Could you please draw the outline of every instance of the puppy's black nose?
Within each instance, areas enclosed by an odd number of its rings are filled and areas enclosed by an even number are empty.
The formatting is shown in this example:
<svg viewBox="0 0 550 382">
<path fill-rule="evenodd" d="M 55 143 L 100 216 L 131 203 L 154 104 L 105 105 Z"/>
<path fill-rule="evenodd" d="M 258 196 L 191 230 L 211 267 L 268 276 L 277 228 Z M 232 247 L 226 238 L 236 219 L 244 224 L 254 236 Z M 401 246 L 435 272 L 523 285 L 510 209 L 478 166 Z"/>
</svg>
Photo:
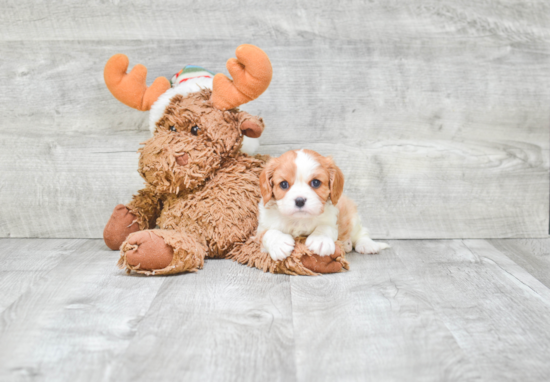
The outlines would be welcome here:
<svg viewBox="0 0 550 382">
<path fill-rule="evenodd" d="M 295 199 L 295 202 L 296 206 L 300 208 L 304 206 L 306 201 L 307 200 L 301 197 L 299 197 Z"/>
</svg>

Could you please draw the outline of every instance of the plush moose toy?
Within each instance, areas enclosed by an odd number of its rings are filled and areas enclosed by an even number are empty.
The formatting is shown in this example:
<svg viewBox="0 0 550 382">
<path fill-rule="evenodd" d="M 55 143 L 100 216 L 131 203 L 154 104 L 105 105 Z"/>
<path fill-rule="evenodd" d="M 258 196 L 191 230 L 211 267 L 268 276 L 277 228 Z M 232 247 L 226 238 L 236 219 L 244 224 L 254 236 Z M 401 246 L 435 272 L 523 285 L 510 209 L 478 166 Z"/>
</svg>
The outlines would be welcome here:
<svg viewBox="0 0 550 382">
<path fill-rule="evenodd" d="M 267 158 L 258 155 L 253 157 L 241 152 L 244 136 L 255 138 L 260 136 L 264 128 L 263 120 L 238 109 L 239 106 L 259 97 L 269 86 L 272 76 L 272 68 L 268 57 L 262 50 L 252 45 L 240 45 L 236 51 L 237 59 L 228 59 L 227 68 L 233 80 L 222 74 L 215 74 L 196 66 L 187 66 L 169 81 L 163 77 L 157 78 L 150 87 L 146 86 L 146 67 L 137 64 L 130 73 L 126 73 L 129 61 L 125 55 L 119 54 L 110 58 L 105 66 L 104 77 L 108 89 L 122 103 L 142 111 L 150 110 L 149 122 L 153 136 L 140 147 L 139 172 L 145 181 L 145 188 L 139 191 L 129 204 L 116 207 L 104 230 L 104 241 L 110 249 L 121 250 L 119 267 L 140 273 L 156 275 L 195 271 L 202 268 L 205 258 L 228 258 L 271 272 L 307 275 L 335 272 L 348 267 L 340 246 L 332 256 L 320 257 L 309 252 L 301 239 L 297 241 L 294 253 L 283 261 L 276 262 L 267 254 L 261 252 L 259 242 L 253 236 L 257 227 L 258 204 L 260 197 L 259 176 Z"/>
</svg>

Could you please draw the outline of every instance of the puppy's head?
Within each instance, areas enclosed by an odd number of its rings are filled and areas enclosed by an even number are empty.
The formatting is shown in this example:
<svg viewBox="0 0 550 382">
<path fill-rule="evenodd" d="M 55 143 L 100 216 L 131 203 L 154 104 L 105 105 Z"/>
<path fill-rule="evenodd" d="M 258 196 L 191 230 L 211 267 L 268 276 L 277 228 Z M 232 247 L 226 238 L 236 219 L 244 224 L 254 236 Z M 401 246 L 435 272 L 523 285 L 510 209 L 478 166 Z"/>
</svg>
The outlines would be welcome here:
<svg viewBox="0 0 550 382">
<path fill-rule="evenodd" d="M 260 185 L 264 206 L 273 199 L 276 203 L 280 212 L 284 215 L 299 218 L 308 218 L 323 213 L 325 205 L 329 200 L 335 206 L 342 194 L 344 185 L 344 179 L 343 174 L 330 157 L 324 157 L 312 150 L 297 150 L 287 152 L 279 157 L 271 159 L 267 164 L 260 177 Z"/>
</svg>

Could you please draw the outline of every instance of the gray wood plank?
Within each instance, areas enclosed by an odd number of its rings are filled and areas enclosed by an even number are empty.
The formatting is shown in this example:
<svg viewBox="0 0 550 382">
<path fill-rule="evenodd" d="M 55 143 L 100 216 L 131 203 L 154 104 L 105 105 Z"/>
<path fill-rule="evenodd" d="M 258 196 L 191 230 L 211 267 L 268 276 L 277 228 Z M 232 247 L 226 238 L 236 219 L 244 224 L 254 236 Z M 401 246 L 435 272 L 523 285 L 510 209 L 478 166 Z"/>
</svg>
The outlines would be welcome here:
<svg viewBox="0 0 550 382">
<path fill-rule="evenodd" d="M 30 288 L 40 284 L 43 278 L 47 276 L 50 271 L 74 252 L 75 248 L 83 244 L 86 240 L 72 240 L 56 239 L 52 240 L 42 239 L 0 239 L 0 291 L 0 313 L 9 306 Z"/>
<path fill-rule="evenodd" d="M 0 169 L 4 183 L 0 190 L 0 200 L 6 200 L 7 204 L 3 206 L 0 215 L 1 237 L 77 237 L 101 238 L 104 226 L 109 218 L 115 205 L 128 202 L 134 192 L 143 187 L 143 182 L 137 171 L 139 140 L 134 134 L 122 134 L 107 136 L 90 135 L 86 136 L 72 136 L 53 134 L 48 136 L 39 134 L 35 137 L 15 136 L 13 140 L 0 138 Z M 18 154 L 32 150 L 32 156 Z"/>
<path fill-rule="evenodd" d="M 118 356 L 109 375 L 112 380 L 145 381 L 155 380 L 218 381 L 294 381 L 296 377 L 289 276 L 267 274 L 227 260 L 208 260 L 203 270 L 197 273 L 167 278 L 147 314 L 140 322 L 137 328 L 137 334 L 124 353 Z"/>
<path fill-rule="evenodd" d="M 501 239 L 499 240 L 488 240 L 488 242 L 528 272 L 543 284 L 550 288 L 550 239 Z"/>
<path fill-rule="evenodd" d="M 547 237 L 548 215 L 548 180 L 547 163 L 548 151 L 519 143 L 476 142 L 422 141 L 407 142 L 386 140 L 361 147 L 360 145 L 317 143 L 306 146 L 325 155 L 332 155 L 343 171 L 346 179 L 345 191 L 357 204 L 364 223 L 376 238 L 442 238 Z M 300 144 L 269 146 L 263 151 L 275 155 L 285 151 L 287 147 L 300 148 Z M 513 152 L 518 153 L 528 160 L 519 159 Z"/>
<path fill-rule="evenodd" d="M 484 381 L 512 381 L 517 380 L 546 381 L 550 372 L 547 354 L 547 346 L 550 340 L 550 290 L 485 240 L 468 240 L 464 241 L 406 241 L 392 242 L 393 250 L 406 265 L 415 279 L 421 280 L 425 295 L 456 340 L 469 362 L 475 364 Z"/>
<path fill-rule="evenodd" d="M 40 2 L 29 0 L 4 0 L 0 9 L 1 38 L 7 40 L 51 40 L 73 39 L 77 40 L 144 39 L 225 39 L 229 36 L 246 40 L 257 37 L 286 40 L 305 39 L 317 36 L 329 39 L 361 39 L 372 36 L 388 41 L 420 38 L 432 33 L 454 33 L 482 37 L 487 35 L 519 41 L 548 38 L 548 16 L 550 9 L 544 0 L 515 1 L 437 0 L 418 2 L 389 2 L 384 0 L 366 1 L 349 0 L 338 3 L 329 0 L 269 2 L 261 1 L 239 1 L 223 2 L 209 0 L 200 2 L 168 0 L 160 4 L 147 0 L 138 0 L 131 3 L 107 2 L 96 0 L 84 2 L 66 2 L 59 0 Z"/>
<path fill-rule="evenodd" d="M 428 381 L 479 380 L 479 374 L 476 367 L 458 345 L 453 335 L 434 307 L 430 298 L 423 290 L 422 280 L 409 271 L 409 265 L 398 257 L 392 248 L 376 256 L 353 254 L 349 255 L 351 270 L 345 273 L 315 278 L 295 277 L 291 278 L 294 323 L 295 329 L 298 379 L 302 381 L 401 381 L 405 380 Z"/>
<path fill-rule="evenodd" d="M 268 126 L 262 140 L 262 152 L 277 155 L 289 149 L 307 147 L 335 157 L 347 176 L 347 193 L 359 203 L 361 213 L 374 236 L 384 238 L 458 238 L 547 237 L 548 222 L 548 184 L 550 77 L 548 69 L 549 45 L 535 38 L 512 42 L 490 35 L 476 39 L 458 34 L 452 38 L 409 41 L 345 40 L 313 39 L 309 41 L 255 40 L 271 57 L 275 70 L 273 84 L 261 98 L 243 108 L 264 117 Z M 186 63 L 196 63 L 220 72 L 241 40 L 87 41 L 1 42 L 0 83 L 5 91 L 0 94 L 0 170 L 2 174 L 0 228 L 0 237 L 99 237 L 114 205 L 127 201 L 142 183 L 136 172 L 138 143 L 147 138 L 146 115 L 119 104 L 106 90 L 102 78 L 102 68 L 109 55 L 119 51 L 129 55 L 132 65 L 141 62 L 149 66 L 151 76 L 170 75 Z"/>
<path fill-rule="evenodd" d="M 165 279 L 127 276 L 114 266 L 119 254 L 106 249 L 101 240 L 67 240 L 65 246 L 59 249 L 65 258 L 26 289 L 22 294 L 0 313 L 0 380 L 68 380 L 97 381 L 107 377 L 114 357 L 125 349 L 135 334 L 138 323 L 146 314 L 151 303 Z M 41 254 L 48 256 L 48 244 L 44 244 L 44 240 L 33 240 L 14 252 L 24 257 L 28 252 L 35 251 L 30 257 L 35 259 Z M 28 261 L 22 258 L 17 264 L 20 268 Z M 7 267 L 7 273 L 18 273 L 13 268 Z M 70 247 L 70 254 L 66 253 Z"/>
</svg>

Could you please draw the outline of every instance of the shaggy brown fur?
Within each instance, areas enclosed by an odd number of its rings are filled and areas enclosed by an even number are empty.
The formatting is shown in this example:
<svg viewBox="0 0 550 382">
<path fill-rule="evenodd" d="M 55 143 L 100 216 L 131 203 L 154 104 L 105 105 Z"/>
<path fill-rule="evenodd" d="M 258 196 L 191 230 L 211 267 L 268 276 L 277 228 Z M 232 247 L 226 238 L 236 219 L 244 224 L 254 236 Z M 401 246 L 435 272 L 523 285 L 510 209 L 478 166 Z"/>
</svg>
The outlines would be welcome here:
<svg viewBox="0 0 550 382">
<path fill-rule="evenodd" d="M 211 90 L 207 89 L 187 96 L 175 95 L 157 125 L 155 135 L 140 148 L 139 172 L 146 182 L 146 187 L 135 195 L 125 211 L 118 207 L 105 229 L 105 240 L 109 239 L 109 247 L 121 247 L 120 267 L 135 272 L 158 275 L 195 271 L 202 268 L 205 258 L 227 258 L 271 272 L 307 275 L 336 272 L 348 267 L 339 250 L 333 257 L 322 258 L 309 252 L 302 242 L 297 243 L 295 252 L 283 262 L 275 262 L 266 254 L 261 252 L 257 241 L 249 238 L 255 234 L 260 196 L 259 177 L 265 163 L 265 157 L 251 157 L 239 152 L 243 139 L 241 130 L 260 131 L 265 127 L 262 120 L 236 108 L 224 112 L 211 106 Z M 116 240 L 121 237 L 127 240 L 123 243 Z M 143 231 L 131 233 L 138 228 Z M 156 224 L 161 229 L 152 229 Z"/>
</svg>

